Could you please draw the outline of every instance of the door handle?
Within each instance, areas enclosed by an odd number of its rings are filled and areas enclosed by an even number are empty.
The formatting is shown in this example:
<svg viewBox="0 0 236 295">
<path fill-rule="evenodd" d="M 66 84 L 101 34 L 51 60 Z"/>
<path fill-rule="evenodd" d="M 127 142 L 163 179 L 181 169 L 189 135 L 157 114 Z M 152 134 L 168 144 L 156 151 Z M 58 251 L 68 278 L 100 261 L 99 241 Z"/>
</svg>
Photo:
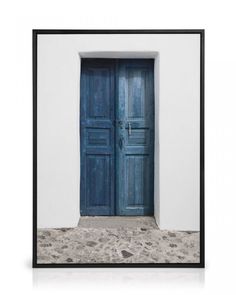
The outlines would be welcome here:
<svg viewBox="0 0 236 295">
<path fill-rule="evenodd" d="M 131 124 L 132 123 L 128 122 L 128 130 L 129 136 L 130 136 L 132 132 Z"/>
<path fill-rule="evenodd" d="M 121 150 L 123 147 L 123 137 L 120 137 L 119 142 L 119 146 Z"/>
</svg>

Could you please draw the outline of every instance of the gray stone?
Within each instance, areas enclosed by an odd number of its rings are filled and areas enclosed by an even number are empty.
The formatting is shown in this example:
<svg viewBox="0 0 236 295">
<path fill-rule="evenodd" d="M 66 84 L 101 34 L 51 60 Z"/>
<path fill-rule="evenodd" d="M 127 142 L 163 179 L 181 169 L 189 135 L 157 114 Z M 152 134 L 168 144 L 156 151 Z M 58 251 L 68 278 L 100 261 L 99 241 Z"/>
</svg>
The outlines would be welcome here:
<svg viewBox="0 0 236 295">
<path fill-rule="evenodd" d="M 168 245 L 172 248 L 177 247 L 177 245 L 176 244 L 172 244 L 172 243 Z"/>
<path fill-rule="evenodd" d="M 56 255 L 52 255 L 53 258 L 57 259 L 61 256 Z"/>
<path fill-rule="evenodd" d="M 92 247 L 96 246 L 98 244 L 96 242 L 92 241 L 88 241 L 86 244 L 87 246 Z"/>
<path fill-rule="evenodd" d="M 133 254 L 125 250 L 122 250 L 121 252 L 123 257 L 126 258 L 133 256 Z"/>
<path fill-rule="evenodd" d="M 59 228 L 61 229 L 57 229 L 62 232 L 66 232 L 70 230 L 70 228 Z"/>
<path fill-rule="evenodd" d="M 176 237 L 176 234 L 172 232 L 168 232 L 168 235 L 171 237 Z"/>
<path fill-rule="evenodd" d="M 53 245 L 51 243 L 45 244 L 47 243 L 39 245 L 42 247 L 51 247 Z"/>
</svg>

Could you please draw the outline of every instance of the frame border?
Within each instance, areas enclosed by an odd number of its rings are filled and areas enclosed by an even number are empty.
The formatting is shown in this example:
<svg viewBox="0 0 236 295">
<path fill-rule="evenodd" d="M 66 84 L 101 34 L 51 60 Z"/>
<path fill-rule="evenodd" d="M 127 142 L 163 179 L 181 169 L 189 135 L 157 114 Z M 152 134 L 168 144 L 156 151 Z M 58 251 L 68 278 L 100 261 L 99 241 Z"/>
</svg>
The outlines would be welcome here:
<svg viewBox="0 0 236 295">
<path fill-rule="evenodd" d="M 136 268 L 134 267 L 163 268 L 205 268 L 205 187 L 205 154 L 204 150 L 205 140 L 204 115 L 205 111 L 204 109 L 205 81 L 205 29 L 179 29 L 157 30 L 86 30 L 64 29 L 32 29 L 32 51 L 33 93 L 33 251 L 32 268 L 96 268 L 113 267 L 111 268 L 129 267 Z M 199 34 L 200 36 L 200 262 L 198 263 L 117 263 L 113 263 L 81 264 L 77 263 L 43 264 L 37 263 L 37 38 L 41 34 Z"/>
</svg>

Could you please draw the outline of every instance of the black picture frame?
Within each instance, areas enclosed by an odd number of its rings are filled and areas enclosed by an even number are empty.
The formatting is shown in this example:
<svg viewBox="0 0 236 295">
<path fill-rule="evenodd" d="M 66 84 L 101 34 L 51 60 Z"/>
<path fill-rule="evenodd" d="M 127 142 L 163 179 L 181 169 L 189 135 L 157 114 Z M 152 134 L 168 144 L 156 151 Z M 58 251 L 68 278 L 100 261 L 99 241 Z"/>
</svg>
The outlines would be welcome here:
<svg viewBox="0 0 236 295">
<path fill-rule="evenodd" d="M 205 196 L 204 181 L 204 167 L 205 163 L 204 146 L 204 91 L 205 87 L 204 83 L 205 63 L 205 29 L 196 29 L 152 30 L 89 30 L 47 29 L 32 29 L 33 53 L 32 57 L 33 73 L 33 251 L 32 268 L 87 268 L 91 267 L 93 268 L 116 267 L 132 267 L 179 268 L 205 268 L 205 211 L 204 200 Z M 200 263 L 134 263 L 130 264 L 124 263 L 112 263 L 80 264 L 76 263 L 44 264 L 37 263 L 37 39 L 39 34 L 199 34 L 200 36 Z"/>
</svg>

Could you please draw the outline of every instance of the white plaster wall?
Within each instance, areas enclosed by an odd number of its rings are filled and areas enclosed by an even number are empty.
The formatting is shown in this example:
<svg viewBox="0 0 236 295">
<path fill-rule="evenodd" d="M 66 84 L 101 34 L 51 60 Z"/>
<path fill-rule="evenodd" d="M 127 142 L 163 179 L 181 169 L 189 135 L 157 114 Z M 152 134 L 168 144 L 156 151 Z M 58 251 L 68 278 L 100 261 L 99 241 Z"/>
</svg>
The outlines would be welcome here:
<svg viewBox="0 0 236 295">
<path fill-rule="evenodd" d="M 199 230 L 199 192 L 199 180 L 200 166 L 199 152 L 200 86 L 200 35 L 174 35 L 162 35 L 38 35 L 38 227 L 72 227 L 77 225 L 79 218 L 79 182 L 80 176 L 79 137 L 79 102 L 80 56 L 92 56 L 94 52 L 112 56 L 110 57 L 124 57 L 120 52 L 139 52 L 145 53 L 151 57 L 158 55 L 155 61 L 155 109 L 156 113 L 155 124 L 156 129 L 155 154 L 155 217 L 161 229 Z"/>
</svg>

